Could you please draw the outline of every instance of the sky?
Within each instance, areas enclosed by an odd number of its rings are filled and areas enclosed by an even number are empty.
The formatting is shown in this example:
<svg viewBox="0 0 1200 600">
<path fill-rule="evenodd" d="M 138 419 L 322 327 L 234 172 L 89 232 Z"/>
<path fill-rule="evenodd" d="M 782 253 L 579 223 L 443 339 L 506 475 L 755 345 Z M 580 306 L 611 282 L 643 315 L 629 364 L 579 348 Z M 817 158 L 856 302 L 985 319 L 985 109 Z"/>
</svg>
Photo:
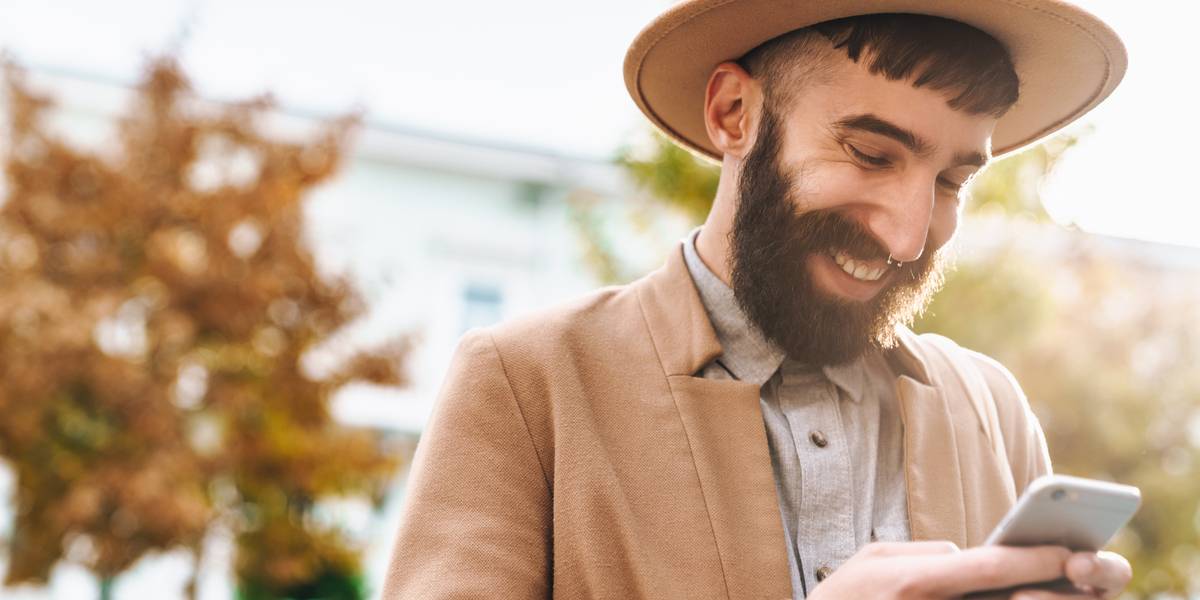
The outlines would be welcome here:
<svg viewBox="0 0 1200 600">
<path fill-rule="evenodd" d="M 202 96 L 232 101 L 271 91 L 287 110 L 307 115 L 334 115 L 362 107 L 371 125 L 604 160 L 648 127 L 625 91 L 621 71 L 625 49 L 639 30 L 671 2 L 667 0 L 503 0 L 441 2 L 342 0 L 336 3 L 299 0 L 0 0 L 0 43 L 23 67 L 117 83 L 136 83 L 147 57 L 175 51 Z M 1084 120 L 1091 130 L 1043 187 L 1048 211 L 1057 219 L 1096 233 L 1200 247 L 1200 190 L 1195 181 L 1192 148 L 1200 134 L 1200 125 L 1194 113 L 1199 90 L 1193 29 L 1200 16 L 1200 3 L 1163 0 L 1079 0 L 1081 5 L 1105 19 L 1122 36 L 1130 52 L 1130 69 L 1121 88 Z"/>
</svg>

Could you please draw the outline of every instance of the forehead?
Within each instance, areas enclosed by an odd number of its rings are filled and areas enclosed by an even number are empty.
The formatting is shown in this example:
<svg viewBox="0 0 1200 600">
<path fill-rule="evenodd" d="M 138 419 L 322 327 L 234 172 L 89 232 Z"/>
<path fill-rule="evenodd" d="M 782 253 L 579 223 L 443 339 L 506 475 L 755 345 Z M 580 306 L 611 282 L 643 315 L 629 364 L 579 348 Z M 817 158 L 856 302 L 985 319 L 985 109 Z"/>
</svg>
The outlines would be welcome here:
<svg viewBox="0 0 1200 600">
<path fill-rule="evenodd" d="M 948 106 L 953 93 L 912 86 L 911 80 L 890 80 L 882 75 L 873 75 L 863 63 L 844 58 L 833 60 L 824 76 L 805 85 L 788 104 L 782 117 L 788 130 L 807 131 L 814 134 L 836 129 L 837 124 L 853 118 L 868 115 L 912 133 L 928 143 L 930 150 L 941 153 L 979 152 L 989 157 L 990 136 L 997 120 L 994 116 L 974 114 Z"/>
</svg>

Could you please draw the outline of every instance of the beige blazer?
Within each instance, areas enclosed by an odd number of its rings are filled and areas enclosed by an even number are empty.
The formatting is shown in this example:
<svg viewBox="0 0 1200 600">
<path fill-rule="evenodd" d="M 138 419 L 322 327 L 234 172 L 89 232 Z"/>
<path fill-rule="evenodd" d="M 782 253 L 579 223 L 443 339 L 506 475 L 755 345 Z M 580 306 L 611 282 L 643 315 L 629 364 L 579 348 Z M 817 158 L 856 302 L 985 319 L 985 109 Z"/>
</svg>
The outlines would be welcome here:
<svg viewBox="0 0 1200 600">
<path fill-rule="evenodd" d="M 788 565 L 757 385 L 694 376 L 722 351 L 686 268 L 680 247 L 673 252 L 665 267 L 628 286 L 605 289 L 561 307 L 464 335 L 419 445 L 405 493 L 403 514 L 384 586 L 383 598 L 518 598 L 779 599 L 792 597 Z M 1040 429 L 1010 375 L 994 363 L 956 348 L 958 361 L 976 365 L 994 400 L 988 416 L 967 393 L 971 386 L 930 343 L 908 333 L 890 359 L 907 373 L 896 381 L 905 431 L 905 464 L 912 535 L 917 540 L 950 540 L 963 547 L 980 544 L 1030 481 L 1050 469 Z"/>
</svg>

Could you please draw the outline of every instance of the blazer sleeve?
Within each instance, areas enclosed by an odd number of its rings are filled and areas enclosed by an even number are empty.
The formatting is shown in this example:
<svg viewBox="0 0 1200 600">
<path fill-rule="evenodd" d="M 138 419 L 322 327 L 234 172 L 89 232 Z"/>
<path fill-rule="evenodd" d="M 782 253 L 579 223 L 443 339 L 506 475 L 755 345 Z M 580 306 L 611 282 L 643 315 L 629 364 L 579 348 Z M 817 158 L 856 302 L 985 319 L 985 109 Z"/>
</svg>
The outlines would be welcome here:
<svg viewBox="0 0 1200 600">
<path fill-rule="evenodd" d="M 983 375 L 993 396 L 1015 485 L 1018 497 L 1035 478 L 1052 473 L 1051 463 L 1044 435 L 1037 418 L 1032 411 L 1024 394 L 1012 374 L 997 362 L 979 353 L 969 352 Z"/>
<path fill-rule="evenodd" d="M 403 501 L 402 516 L 383 587 L 383 599 L 549 598 L 551 594 L 552 520 L 551 491 L 521 410 L 506 376 L 499 352 L 486 330 L 471 330 L 460 342 L 429 422 L 419 442 Z"/>
</svg>

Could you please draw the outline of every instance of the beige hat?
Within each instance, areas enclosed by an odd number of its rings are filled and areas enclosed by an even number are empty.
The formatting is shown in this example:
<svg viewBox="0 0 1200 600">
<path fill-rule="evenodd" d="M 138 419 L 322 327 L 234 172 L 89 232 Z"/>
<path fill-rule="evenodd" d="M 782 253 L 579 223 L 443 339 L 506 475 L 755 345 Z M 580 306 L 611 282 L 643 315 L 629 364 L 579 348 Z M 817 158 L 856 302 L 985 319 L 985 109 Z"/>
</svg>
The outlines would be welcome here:
<svg viewBox="0 0 1200 600">
<path fill-rule="evenodd" d="M 716 65 L 738 58 L 764 42 L 795 29 L 838 18 L 872 13 L 915 13 L 950 18 L 973 26 L 997 38 L 1011 53 L 1021 85 L 1019 102 L 998 121 L 991 143 L 996 156 L 1012 153 L 1051 135 L 1095 107 L 1115 89 L 1128 66 L 1125 48 L 1116 33 L 1098 18 L 1072 4 L 1057 0 L 682 0 L 655 19 L 635 39 L 625 56 L 624 73 L 627 89 L 643 113 L 668 136 L 696 152 L 719 161 L 721 154 L 708 139 L 703 118 L 704 91 Z"/>
</svg>

